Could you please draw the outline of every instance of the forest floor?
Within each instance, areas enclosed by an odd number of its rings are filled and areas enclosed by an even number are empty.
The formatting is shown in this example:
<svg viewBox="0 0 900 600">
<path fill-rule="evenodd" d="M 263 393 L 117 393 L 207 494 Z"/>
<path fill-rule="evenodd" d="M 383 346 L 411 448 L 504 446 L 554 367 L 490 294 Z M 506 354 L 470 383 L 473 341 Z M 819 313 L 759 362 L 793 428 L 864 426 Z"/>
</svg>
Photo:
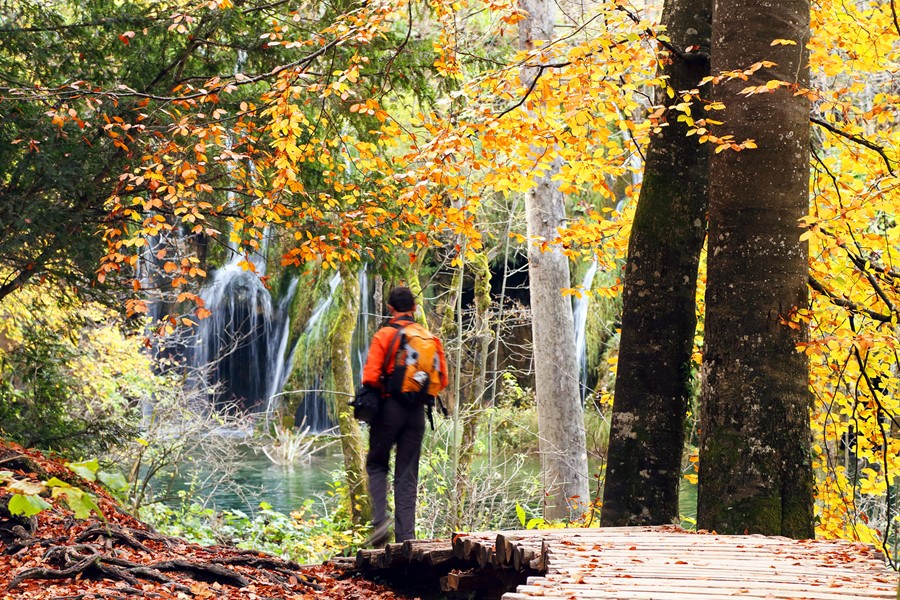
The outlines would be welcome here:
<svg viewBox="0 0 900 600">
<path fill-rule="evenodd" d="M 301 565 L 263 553 L 222 546 L 200 546 L 175 537 L 161 535 L 123 510 L 103 488 L 80 477 L 60 463 L 39 453 L 0 441 L 0 471 L 11 471 L 17 481 L 38 483 L 54 478 L 92 494 L 102 514 L 79 520 L 64 503 L 51 498 L 52 507 L 30 518 L 12 516 L 8 509 L 12 491 L 0 487 L 0 600 L 38 599 L 44 600 L 135 599 L 324 600 L 404 600 L 409 598 L 365 579 L 346 576 L 342 571 L 323 565 Z"/>
</svg>

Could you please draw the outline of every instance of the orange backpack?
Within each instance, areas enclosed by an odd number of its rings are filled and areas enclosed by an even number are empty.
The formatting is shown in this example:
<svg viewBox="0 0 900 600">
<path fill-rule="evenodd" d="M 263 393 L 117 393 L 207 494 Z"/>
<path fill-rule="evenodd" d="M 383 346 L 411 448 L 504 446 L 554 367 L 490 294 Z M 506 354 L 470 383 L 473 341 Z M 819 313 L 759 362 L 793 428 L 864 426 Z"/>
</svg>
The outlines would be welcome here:
<svg viewBox="0 0 900 600">
<path fill-rule="evenodd" d="M 393 371 L 387 376 L 385 390 L 396 398 L 411 401 L 416 400 L 426 402 L 432 401 L 442 389 L 440 374 L 440 361 L 437 338 L 418 322 L 411 321 L 406 323 L 395 323 L 390 325 L 399 329 L 389 346 L 390 350 L 385 359 L 385 367 L 393 360 Z"/>
</svg>

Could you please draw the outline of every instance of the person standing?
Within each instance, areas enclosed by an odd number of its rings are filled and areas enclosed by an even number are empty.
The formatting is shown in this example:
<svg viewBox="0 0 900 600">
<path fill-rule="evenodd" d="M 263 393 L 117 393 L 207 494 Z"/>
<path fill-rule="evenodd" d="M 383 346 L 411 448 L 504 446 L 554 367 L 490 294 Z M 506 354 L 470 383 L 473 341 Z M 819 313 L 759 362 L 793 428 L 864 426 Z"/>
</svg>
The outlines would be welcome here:
<svg viewBox="0 0 900 600">
<path fill-rule="evenodd" d="M 399 543 L 415 538 L 415 521 L 419 462 L 425 429 L 426 406 L 431 406 L 437 393 L 448 385 L 446 359 L 441 342 L 415 321 L 416 301 L 409 287 L 395 287 L 390 291 L 387 303 L 391 315 L 387 323 L 376 332 L 372 340 L 362 377 L 362 384 L 382 391 L 381 409 L 370 424 L 369 447 L 366 462 L 369 492 L 373 510 L 373 532 L 365 542 L 365 546 L 382 547 L 389 539 L 389 526 L 387 515 L 387 482 L 391 450 L 396 447 L 395 467 L 393 481 L 395 503 L 394 530 L 395 541 Z M 416 392 L 401 391 L 403 376 L 409 370 L 407 382 L 419 386 Z M 421 354 L 433 362 L 425 367 L 417 366 L 416 361 Z"/>
</svg>

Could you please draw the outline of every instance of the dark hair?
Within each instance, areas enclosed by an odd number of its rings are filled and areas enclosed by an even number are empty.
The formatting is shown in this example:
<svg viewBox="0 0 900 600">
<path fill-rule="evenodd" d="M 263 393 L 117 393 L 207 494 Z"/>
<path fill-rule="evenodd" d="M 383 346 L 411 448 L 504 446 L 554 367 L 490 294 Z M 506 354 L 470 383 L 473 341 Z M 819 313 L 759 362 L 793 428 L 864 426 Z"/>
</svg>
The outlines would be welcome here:
<svg viewBox="0 0 900 600">
<path fill-rule="evenodd" d="M 415 299 L 411 290 L 407 287 L 401 287 L 395 287 L 390 291 L 387 304 L 398 312 L 405 312 L 413 310 L 415 307 Z"/>
</svg>

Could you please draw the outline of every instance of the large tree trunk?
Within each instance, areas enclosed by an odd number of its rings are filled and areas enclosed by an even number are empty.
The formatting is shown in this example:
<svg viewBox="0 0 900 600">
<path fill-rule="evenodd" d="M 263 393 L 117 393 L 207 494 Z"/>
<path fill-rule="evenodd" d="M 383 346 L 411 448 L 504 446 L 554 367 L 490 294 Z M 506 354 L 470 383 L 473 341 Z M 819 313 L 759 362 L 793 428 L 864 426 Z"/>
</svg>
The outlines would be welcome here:
<svg viewBox="0 0 900 600">
<path fill-rule="evenodd" d="M 682 452 L 685 437 L 684 422 L 691 384 L 690 362 L 696 325 L 696 284 L 699 258 L 705 234 L 708 193 L 708 148 L 687 135 L 687 124 L 675 121 L 680 113 L 670 108 L 666 114 L 668 125 L 649 140 L 643 182 L 630 237 L 624 287 L 622 328 L 601 523 L 606 526 L 670 523 L 679 517 L 678 498 Z M 683 101 L 678 91 L 694 89 L 700 80 L 709 74 L 709 51 L 712 4 L 710 0 L 666 0 L 661 21 L 677 50 L 698 45 L 702 50 L 677 57 L 670 52 L 661 71 L 677 94 L 671 99 L 662 88 L 657 93 L 657 103 L 671 106 Z M 694 118 L 702 118 L 702 108 L 694 106 Z"/>
<path fill-rule="evenodd" d="M 722 152 L 711 159 L 708 260 L 698 520 L 699 527 L 725 533 L 755 533 L 803 538 L 813 536 L 813 491 L 810 452 L 808 357 L 796 349 L 808 337 L 805 322 L 785 322 L 807 306 L 807 245 L 799 240 L 798 219 L 808 211 L 809 101 L 802 95 L 794 96 L 791 89 L 752 95 L 736 93 L 748 86 L 760 86 L 773 79 L 808 86 L 809 1 L 717 0 L 713 24 L 713 73 L 741 69 L 761 60 L 773 60 L 778 66 L 758 71 L 749 81 L 735 80 L 714 86 L 713 97 L 727 106 L 722 119 L 735 140 L 754 139 L 759 149 Z M 797 45 L 770 45 L 776 39 L 793 40 Z"/>
<path fill-rule="evenodd" d="M 348 487 L 352 520 L 358 524 L 366 523 L 371 517 L 371 509 L 366 491 L 365 469 L 364 465 L 365 451 L 360 426 L 352 416 L 353 411 L 349 404 L 355 390 L 352 372 L 351 356 L 352 350 L 352 334 L 358 320 L 360 288 L 356 275 L 344 264 L 340 268 L 342 283 L 339 297 L 339 313 L 334 323 L 330 338 L 332 346 L 331 353 L 332 371 L 337 399 L 338 422 Z"/>
<path fill-rule="evenodd" d="M 574 323 L 570 299 L 562 295 L 562 289 L 571 287 L 568 260 L 558 247 L 542 251 L 535 241 L 555 239 L 565 218 L 564 197 L 552 177 L 558 169 L 551 169 L 536 180 L 534 189 L 526 195 L 530 297 L 532 313 L 536 395 L 542 476 L 545 495 L 544 517 L 555 520 L 577 517 L 590 502 L 587 481 L 587 460 L 583 410 L 580 398 L 578 365 L 575 349 Z M 553 18 L 550 0 L 520 0 L 520 6 L 528 16 L 520 22 L 519 45 L 521 50 L 532 50 L 537 40 L 550 40 L 553 36 Z M 527 71 L 522 75 L 526 80 L 537 75 Z M 532 153 L 539 157 L 543 151 L 536 148 Z"/>
</svg>

